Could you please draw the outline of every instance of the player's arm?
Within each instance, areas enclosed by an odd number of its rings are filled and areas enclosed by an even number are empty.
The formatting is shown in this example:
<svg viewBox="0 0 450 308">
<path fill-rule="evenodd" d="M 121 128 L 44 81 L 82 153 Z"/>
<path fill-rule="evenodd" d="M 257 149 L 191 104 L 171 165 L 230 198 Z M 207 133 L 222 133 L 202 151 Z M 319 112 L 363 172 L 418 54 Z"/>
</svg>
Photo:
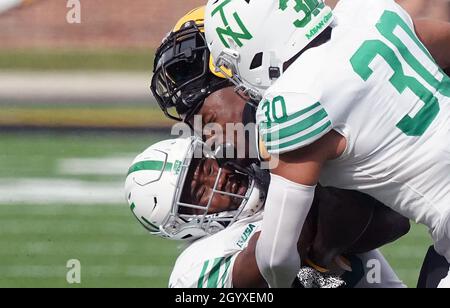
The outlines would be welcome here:
<svg viewBox="0 0 450 308">
<path fill-rule="evenodd" d="M 450 23 L 446 22 L 433 20 L 429 19 L 415 19 L 414 22 L 415 30 L 419 38 L 424 44 L 437 62 L 440 67 L 449 72 L 450 68 Z"/>
<path fill-rule="evenodd" d="M 343 138 L 338 133 L 331 131 L 310 145 L 280 155 L 280 161 L 277 167 L 271 171 L 272 177 L 266 203 L 261 235 L 258 241 L 256 249 L 256 258 L 258 267 L 270 287 L 290 287 L 300 267 L 301 262 L 296 245 L 314 198 L 315 188 L 319 178 L 323 164 L 330 159 L 336 158 L 345 148 L 345 144 L 341 144 Z"/>
</svg>

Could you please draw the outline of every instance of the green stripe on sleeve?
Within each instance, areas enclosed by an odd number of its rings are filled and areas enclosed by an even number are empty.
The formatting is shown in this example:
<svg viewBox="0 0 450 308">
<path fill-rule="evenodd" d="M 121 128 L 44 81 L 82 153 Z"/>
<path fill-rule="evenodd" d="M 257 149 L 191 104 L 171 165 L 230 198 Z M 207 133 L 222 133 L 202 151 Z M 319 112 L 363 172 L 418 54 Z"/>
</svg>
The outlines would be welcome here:
<svg viewBox="0 0 450 308">
<path fill-rule="evenodd" d="M 300 144 L 310 139 L 311 139 L 312 143 L 316 138 L 315 137 L 322 134 L 323 132 L 331 129 L 331 121 L 328 121 L 327 123 L 315 130 L 305 135 L 291 141 L 267 147 L 268 151 L 270 152 L 272 151 L 277 152 L 277 150 L 281 150 L 295 145 Z"/>
<path fill-rule="evenodd" d="M 320 101 L 309 107 L 299 111 L 293 114 L 279 119 L 275 122 L 273 123 L 270 121 L 266 123 L 267 128 L 271 128 L 273 124 L 282 124 L 300 117 L 314 109 L 320 106 L 321 106 Z"/>
<path fill-rule="evenodd" d="M 135 164 L 129 168 L 128 175 L 135 172 L 140 171 L 146 170 L 157 171 L 162 171 L 164 168 L 164 171 L 171 171 L 172 169 L 173 164 L 168 162 L 166 164 L 162 161 L 142 161 Z"/>
<path fill-rule="evenodd" d="M 214 261 L 213 266 L 209 274 L 207 285 L 207 288 L 217 288 L 218 286 L 219 275 L 221 264 L 224 259 L 225 258 L 216 258 Z"/>
<path fill-rule="evenodd" d="M 299 122 L 293 124 L 287 127 L 277 131 L 263 135 L 264 140 L 266 143 L 274 141 L 283 139 L 294 135 L 310 128 L 318 123 L 328 117 L 327 113 L 324 109 L 320 109 L 319 111 L 307 118 Z"/>
<path fill-rule="evenodd" d="M 204 264 L 199 278 L 197 287 L 199 288 L 203 288 L 203 286 L 205 274 L 209 264 L 209 263 L 208 259 Z"/>
</svg>

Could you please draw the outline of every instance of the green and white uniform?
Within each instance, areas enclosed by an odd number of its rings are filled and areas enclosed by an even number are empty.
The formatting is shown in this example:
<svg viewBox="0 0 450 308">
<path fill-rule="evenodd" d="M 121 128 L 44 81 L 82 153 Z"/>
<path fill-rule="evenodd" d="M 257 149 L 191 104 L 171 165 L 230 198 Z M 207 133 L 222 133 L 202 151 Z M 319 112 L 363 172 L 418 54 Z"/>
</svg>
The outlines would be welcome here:
<svg viewBox="0 0 450 308">
<path fill-rule="evenodd" d="M 232 288 L 232 271 L 237 255 L 246 248 L 251 237 L 259 230 L 262 219 L 262 212 L 253 216 L 236 222 L 224 230 L 211 236 L 200 239 L 191 244 L 178 258 L 171 275 L 169 283 L 169 287 L 174 288 Z"/>
<path fill-rule="evenodd" d="M 327 163 L 322 171 L 321 184 L 365 192 L 409 218 L 429 226 L 437 251 L 450 260 L 450 80 L 440 69 L 415 34 L 412 20 L 404 10 L 392 0 L 341 0 L 335 10 L 336 21 L 330 41 L 318 47 L 310 49 L 303 53 L 267 92 L 259 106 L 257 118 L 262 138 L 270 154 L 280 154 L 301 148 L 314 142 L 333 129 L 345 136 L 348 146 L 344 154 L 338 159 Z"/>
</svg>

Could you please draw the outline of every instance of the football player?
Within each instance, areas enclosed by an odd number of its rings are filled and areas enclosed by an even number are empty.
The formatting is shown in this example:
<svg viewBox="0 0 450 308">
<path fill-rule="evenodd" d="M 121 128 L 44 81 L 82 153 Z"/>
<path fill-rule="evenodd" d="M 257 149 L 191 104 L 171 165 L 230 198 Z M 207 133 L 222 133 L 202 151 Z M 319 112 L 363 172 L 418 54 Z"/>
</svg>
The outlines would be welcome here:
<svg viewBox="0 0 450 308">
<path fill-rule="evenodd" d="M 170 287 L 208 288 L 229 287 L 265 287 L 266 283 L 256 264 L 255 249 L 262 220 L 266 189 L 260 175 L 256 175 L 253 169 L 235 169 L 233 164 L 221 163 L 199 138 L 193 138 L 166 140 L 151 146 L 136 158 L 129 170 L 125 187 L 128 204 L 139 222 L 151 233 L 165 238 L 189 241 L 189 245 L 178 258 L 170 279 Z M 368 253 L 337 258 L 336 266 L 331 270 L 326 270 L 314 265 L 304 257 L 303 261 L 313 266 L 304 267 L 300 272 L 297 285 L 304 287 L 340 287 L 345 283 L 345 287 L 404 287 L 381 254 L 377 250 Z M 314 239 L 307 234 L 313 232 L 309 227 L 317 224 L 316 220 L 319 212 L 308 217 L 299 245 L 303 249 L 311 245 Z M 318 224 L 315 228 L 319 231 L 327 227 L 323 224 Z M 342 216 L 336 212 L 335 220 L 341 221 Z M 375 263 L 379 267 L 374 269 Z"/>
<path fill-rule="evenodd" d="M 253 103 L 235 94 L 232 84 L 226 80 L 222 74 L 215 73 L 211 65 L 210 56 L 204 40 L 203 29 L 204 8 L 200 8 L 190 12 L 178 22 L 173 31 L 166 38 L 156 54 L 152 90 L 161 108 L 168 117 L 193 124 L 193 115 L 202 115 L 203 124 L 217 123 L 225 128 L 227 123 L 244 123 L 255 122 L 256 107 Z M 319 218 L 328 217 L 324 223 L 327 228 L 325 235 L 314 242 L 313 248 L 309 253 L 320 266 L 327 267 L 336 255 L 345 251 L 360 252 L 372 250 L 394 240 L 408 232 L 409 228 L 408 221 L 367 196 L 353 191 L 348 191 L 331 188 L 323 188 L 318 186 L 316 198 L 323 206 L 314 210 L 320 210 Z M 236 140 L 227 140 L 236 145 Z M 257 142 L 248 140 L 251 145 Z M 329 219 L 337 216 L 341 219 Z M 226 128 L 223 133 L 226 138 Z M 362 204 L 374 206 L 359 206 Z"/>
<path fill-rule="evenodd" d="M 257 120 L 261 137 L 268 152 L 279 157 L 279 165 L 271 170 L 272 178 L 267 198 L 262 231 L 256 247 L 257 264 L 270 287 L 289 287 L 294 279 L 300 260 L 293 248 L 312 203 L 317 183 L 361 191 L 370 195 L 407 217 L 429 227 L 436 252 L 450 260 L 450 107 L 450 80 L 441 68 L 448 69 L 450 65 L 450 24 L 428 22 L 421 28 L 394 0 L 341 0 L 333 11 L 320 0 L 274 0 L 266 1 L 210 0 L 207 7 L 205 27 L 207 42 L 218 69 L 225 67 L 233 73 L 229 76 L 253 98 L 261 100 L 258 106 Z M 450 275 L 439 283 L 440 287 L 450 287 Z"/>
</svg>

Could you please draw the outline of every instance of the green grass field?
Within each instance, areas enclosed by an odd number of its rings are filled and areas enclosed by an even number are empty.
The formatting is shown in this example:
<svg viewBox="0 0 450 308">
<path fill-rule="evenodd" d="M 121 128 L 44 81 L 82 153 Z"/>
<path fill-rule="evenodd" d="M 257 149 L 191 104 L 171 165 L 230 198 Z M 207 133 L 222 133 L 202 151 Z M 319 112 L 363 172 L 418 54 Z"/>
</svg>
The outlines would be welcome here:
<svg viewBox="0 0 450 308">
<path fill-rule="evenodd" d="M 77 204 L 75 200 L 67 200 L 63 203 L 53 202 L 46 204 L 7 202 L 3 201 L 0 205 L 0 246 L 0 287 L 68 287 L 66 280 L 66 264 L 69 259 L 79 259 L 82 267 L 82 287 L 167 287 L 168 276 L 177 254 L 177 243 L 158 239 L 150 236 L 135 220 L 124 201 L 119 200 L 110 204 Z M 114 175 L 102 176 L 61 174 L 58 170 L 58 161 L 66 159 L 100 158 L 118 155 L 132 157 L 163 136 L 153 136 L 118 134 L 83 135 L 39 134 L 0 134 L 0 180 L 13 181 L 17 178 L 72 180 L 79 180 L 94 184 L 100 181 L 105 183 L 122 182 L 126 173 Z M 31 188 L 24 187 L 24 194 Z"/>
<path fill-rule="evenodd" d="M 0 287 L 73 287 L 66 282 L 66 264 L 69 259 L 78 259 L 81 263 L 82 284 L 75 287 L 166 287 L 170 271 L 179 250 L 177 243 L 152 237 L 136 222 L 121 195 L 120 186 L 124 179 L 127 159 L 131 159 L 153 142 L 166 137 L 161 135 L 125 134 L 60 134 L 38 133 L 29 134 L 1 133 L 0 141 Z M 428 235 L 424 228 L 414 227 L 409 235 L 383 250 L 401 278 L 411 287 L 415 286 L 422 259 L 429 244 Z M 94 190 L 86 193 L 90 198 L 77 201 L 77 192 L 69 190 L 84 183 Z M 117 196 L 102 204 L 100 193 L 109 186 L 118 187 Z M 111 159 L 125 163 L 124 168 L 111 172 L 110 166 L 101 166 Z M 67 183 L 63 191 L 60 183 Z M 49 187 L 42 186 L 41 183 L 49 183 Z M 43 195 L 43 199 L 32 199 Z M 96 166 L 90 169 L 85 166 Z"/>
</svg>

